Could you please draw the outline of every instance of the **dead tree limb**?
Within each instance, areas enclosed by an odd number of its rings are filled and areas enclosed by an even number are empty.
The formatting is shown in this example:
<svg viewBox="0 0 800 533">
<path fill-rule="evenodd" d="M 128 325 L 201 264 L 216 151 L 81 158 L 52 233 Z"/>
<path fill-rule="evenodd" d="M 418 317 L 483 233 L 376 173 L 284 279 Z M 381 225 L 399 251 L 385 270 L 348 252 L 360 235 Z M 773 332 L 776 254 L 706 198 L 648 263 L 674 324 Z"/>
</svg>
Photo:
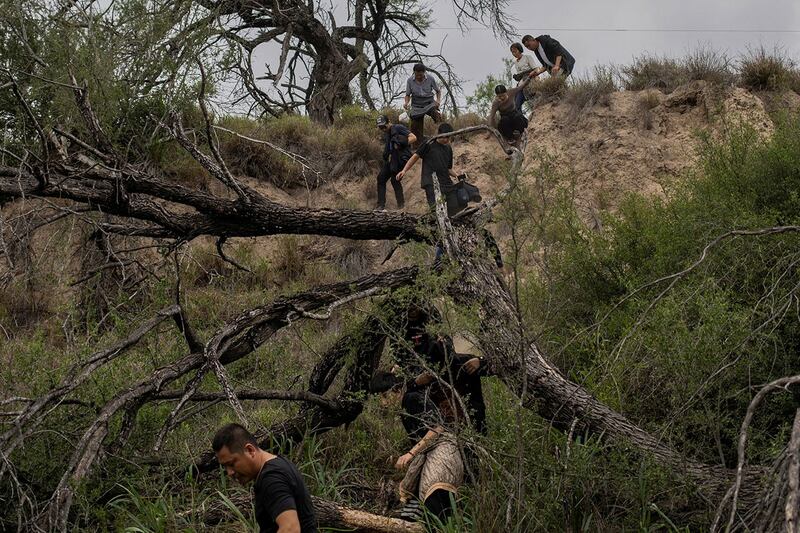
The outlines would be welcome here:
<svg viewBox="0 0 800 533">
<path fill-rule="evenodd" d="M 235 393 L 240 400 L 251 400 L 255 401 L 266 400 L 297 401 L 307 402 L 329 410 L 336 410 L 341 406 L 335 401 L 329 400 L 322 396 L 306 391 L 259 390 L 240 390 Z M 224 400 L 228 397 L 223 393 L 197 392 L 188 398 L 189 401 L 195 402 L 199 402 Z M 162 392 L 152 396 L 153 400 L 170 400 L 179 399 L 183 396 L 183 391 L 173 391 L 169 392 Z"/>
<path fill-rule="evenodd" d="M 98 415 L 75 445 L 75 450 L 45 510 L 37 521 L 46 529 L 62 531 L 66 528 L 75 488 L 90 472 L 101 455 L 111 419 L 124 409 L 149 401 L 165 386 L 199 368 L 207 361 L 205 353 L 191 353 L 180 359 L 155 371 L 147 378 L 120 391 L 101 408 Z M 297 306 L 310 311 L 329 305 L 339 299 L 355 292 L 362 292 L 373 286 L 383 287 L 388 290 L 410 283 L 416 278 L 417 270 L 414 266 L 366 276 L 356 280 L 328 285 L 292 296 L 279 298 L 270 304 L 245 312 L 229 326 L 222 327 L 223 334 L 215 335 L 216 339 L 225 338 L 224 350 L 219 355 L 219 364 L 228 364 L 249 354 L 276 332 L 289 323 L 289 317 Z M 368 380 L 370 376 L 357 371 L 357 379 Z"/>
<path fill-rule="evenodd" d="M 423 533 L 424 529 L 421 524 L 409 522 L 404 520 L 373 514 L 366 511 L 346 507 L 331 501 L 312 496 L 318 527 L 350 531 L 357 533 Z M 209 525 L 216 524 L 223 521 L 228 516 L 229 510 L 219 501 L 215 501 L 202 511 L 202 520 Z M 229 500 L 241 511 L 247 515 L 251 514 L 252 506 L 252 499 L 251 494 L 241 491 L 236 493 L 228 495 Z M 184 513 L 184 515 L 195 514 L 192 510 Z"/>
<path fill-rule="evenodd" d="M 724 511 L 730 500 L 730 509 L 725 528 L 726 533 L 733 530 L 741 497 L 741 493 L 745 480 L 746 449 L 749 429 L 753 419 L 759 406 L 768 395 L 779 390 L 785 390 L 800 383 L 800 375 L 778 379 L 762 387 L 750 402 L 741 426 L 737 449 L 737 465 L 734 483 L 720 501 L 711 531 L 718 531 Z"/>
<path fill-rule="evenodd" d="M 479 346 L 496 374 L 519 396 L 526 407 L 535 411 L 558 427 L 568 430 L 576 419 L 581 432 L 587 430 L 633 446 L 640 451 L 656 458 L 659 462 L 685 474 L 712 501 L 719 501 L 733 478 L 733 473 L 724 468 L 705 464 L 685 456 L 598 400 L 585 388 L 567 379 L 545 356 L 534 341 L 525 337 L 525 328 L 521 323 L 513 302 L 492 264 L 478 253 L 481 240 L 475 229 L 466 224 L 458 224 L 443 236 L 445 247 L 451 250 L 450 258 L 458 266 L 461 273 L 457 287 L 453 287 L 451 295 L 455 300 L 465 305 L 479 305 L 482 322 L 477 337 Z M 749 506 L 755 503 L 757 482 L 749 489 L 746 496 Z M 759 480 L 762 472 L 750 471 L 747 479 Z M 440 221 L 440 226 L 447 228 L 448 221 Z"/>
<path fill-rule="evenodd" d="M 7 458 L 43 421 L 47 414 L 47 410 L 60 402 L 89 378 L 94 371 L 123 354 L 167 318 L 177 315 L 181 310 L 176 304 L 158 312 L 155 317 L 145 322 L 130 335 L 126 338 L 110 347 L 94 354 L 85 362 L 75 365 L 68 373 L 59 386 L 29 404 L 14 421 L 14 427 L 0 436 L 0 449 Z"/>
</svg>

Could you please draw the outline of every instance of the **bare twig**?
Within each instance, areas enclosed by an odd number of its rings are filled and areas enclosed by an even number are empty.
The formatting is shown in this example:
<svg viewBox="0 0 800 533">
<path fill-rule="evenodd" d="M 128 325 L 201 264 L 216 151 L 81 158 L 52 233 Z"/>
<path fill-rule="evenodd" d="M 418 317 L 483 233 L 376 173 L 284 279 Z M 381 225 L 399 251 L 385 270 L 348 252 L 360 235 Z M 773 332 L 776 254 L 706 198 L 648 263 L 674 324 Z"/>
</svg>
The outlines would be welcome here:
<svg viewBox="0 0 800 533">
<path fill-rule="evenodd" d="M 785 524 L 787 533 L 798 533 L 798 512 L 800 512 L 800 409 L 797 409 L 795 417 L 788 450 L 789 456 L 788 474 L 787 472 L 789 493 L 784 506 L 785 512 Z"/>
<path fill-rule="evenodd" d="M 738 459 L 734 484 L 725 495 L 720 503 L 711 530 L 717 532 L 726 504 L 730 500 L 730 510 L 725 531 L 730 532 L 733 527 L 736 516 L 739 494 L 742 485 L 744 468 L 746 457 L 746 447 L 749 428 L 757 409 L 763 400 L 771 393 L 777 390 L 785 390 L 789 387 L 800 383 L 800 375 L 778 379 L 762 387 L 750 402 L 741 426 L 737 450 Z"/>
</svg>

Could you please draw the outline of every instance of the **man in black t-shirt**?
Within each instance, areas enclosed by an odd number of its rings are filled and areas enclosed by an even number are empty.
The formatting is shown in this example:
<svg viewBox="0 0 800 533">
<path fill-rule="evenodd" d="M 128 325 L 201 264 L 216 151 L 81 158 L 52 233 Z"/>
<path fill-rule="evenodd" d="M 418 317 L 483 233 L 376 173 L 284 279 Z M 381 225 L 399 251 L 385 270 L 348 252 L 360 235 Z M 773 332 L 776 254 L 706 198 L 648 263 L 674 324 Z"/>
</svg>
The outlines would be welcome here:
<svg viewBox="0 0 800 533">
<path fill-rule="evenodd" d="M 317 529 L 312 499 L 297 467 L 285 458 L 270 453 L 260 448 L 252 434 L 239 424 L 229 424 L 218 430 L 214 437 L 212 446 L 220 465 L 224 467 L 228 476 L 243 484 L 254 481 L 254 498 L 256 518 L 262 533 L 316 533 Z"/>
<path fill-rule="evenodd" d="M 422 159 L 421 188 L 425 190 L 427 202 L 431 207 L 435 206 L 436 201 L 433 182 L 433 174 L 436 174 L 442 193 L 445 197 L 449 216 L 453 215 L 462 209 L 459 205 L 455 192 L 455 185 L 451 178 L 457 178 L 458 174 L 453 169 L 453 152 L 450 143 L 450 137 L 441 137 L 433 140 L 426 141 L 408 161 L 403 168 L 397 175 L 397 180 L 401 181 L 406 173 L 415 165 L 418 160 Z M 441 123 L 438 129 L 438 134 L 452 133 L 453 129 L 449 123 Z"/>
</svg>

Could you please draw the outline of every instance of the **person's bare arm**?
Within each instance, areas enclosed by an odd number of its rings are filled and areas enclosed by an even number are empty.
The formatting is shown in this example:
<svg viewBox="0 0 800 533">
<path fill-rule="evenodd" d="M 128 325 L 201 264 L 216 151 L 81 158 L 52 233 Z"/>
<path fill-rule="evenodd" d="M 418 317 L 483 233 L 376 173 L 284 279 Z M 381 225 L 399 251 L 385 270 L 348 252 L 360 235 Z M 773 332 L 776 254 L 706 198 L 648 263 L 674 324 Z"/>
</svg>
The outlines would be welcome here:
<svg viewBox="0 0 800 533">
<path fill-rule="evenodd" d="M 492 129 L 496 127 L 496 114 L 499 106 L 497 101 L 495 100 L 494 100 L 491 108 L 488 120 L 489 125 Z"/>
<path fill-rule="evenodd" d="M 404 108 L 407 109 L 408 109 L 410 102 L 411 98 L 410 94 L 406 94 L 405 97 L 404 104 Z"/>
<path fill-rule="evenodd" d="M 435 103 L 437 108 L 441 107 L 440 106 L 441 98 L 441 88 L 440 90 L 437 86 L 436 95 Z"/>
<path fill-rule="evenodd" d="M 562 58 L 562 56 L 560 55 L 556 57 L 554 65 L 551 70 L 551 74 L 555 74 L 559 72 L 561 67 L 560 66 Z"/>
<path fill-rule="evenodd" d="M 408 143 L 411 144 L 415 143 L 417 140 L 416 134 L 410 133 L 408 135 Z"/>
<path fill-rule="evenodd" d="M 405 469 L 415 456 L 423 451 L 443 432 L 443 428 L 439 426 L 436 427 L 427 431 L 427 432 L 418 443 L 413 446 L 409 452 L 399 457 L 395 465 L 396 468 L 400 470 Z"/>
<path fill-rule="evenodd" d="M 293 509 L 289 509 L 279 514 L 276 518 L 276 522 L 278 526 L 278 533 L 301 533 L 301 529 L 298 516 L 297 511 Z"/>
<path fill-rule="evenodd" d="M 407 172 L 413 167 L 420 158 L 418 154 L 414 153 L 408 161 L 404 167 L 396 176 L 397 181 L 401 181 L 405 174 Z"/>
</svg>

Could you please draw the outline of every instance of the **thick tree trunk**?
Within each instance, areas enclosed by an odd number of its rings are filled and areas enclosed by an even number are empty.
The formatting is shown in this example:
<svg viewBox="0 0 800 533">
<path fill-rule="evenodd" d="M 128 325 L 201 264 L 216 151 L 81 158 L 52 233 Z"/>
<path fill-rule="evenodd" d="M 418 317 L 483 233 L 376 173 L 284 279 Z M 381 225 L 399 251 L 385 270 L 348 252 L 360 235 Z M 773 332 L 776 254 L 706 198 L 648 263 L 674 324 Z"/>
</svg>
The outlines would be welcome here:
<svg viewBox="0 0 800 533">
<path fill-rule="evenodd" d="M 141 175 L 122 173 L 121 181 L 131 197 L 128 202 L 120 203 L 114 189 L 103 179 L 88 184 L 54 172 L 53 183 L 42 188 L 33 175 L 15 168 L 0 166 L 0 194 L 18 198 L 31 197 L 69 199 L 86 204 L 99 211 L 137 221 L 138 225 L 102 224 L 103 229 L 115 233 L 162 238 L 179 238 L 189 240 L 201 235 L 210 235 L 218 237 L 245 237 L 280 234 L 306 234 L 327 235 L 352 239 L 394 239 L 399 237 L 414 240 L 428 240 L 421 217 L 399 212 L 383 212 L 331 209 L 317 209 L 284 206 L 248 189 L 250 203 L 246 204 L 240 200 L 224 198 Z M 188 213 L 186 207 L 193 208 Z"/>
<path fill-rule="evenodd" d="M 733 481 L 733 472 L 723 467 L 708 465 L 686 457 L 670 446 L 601 402 L 583 387 L 569 380 L 545 357 L 536 344 L 526 334 L 510 295 L 492 263 L 479 253 L 479 236 L 471 227 L 462 226 L 447 230 L 447 246 L 462 272 L 458 285 L 452 287 L 452 297 L 466 305 L 479 304 L 482 318 L 482 325 L 478 335 L 479 345 L 494 371 L 520 397 L 527 408 L 534 410 L 560 428 L 569 428 L 574 421 L 577 426 L 629 445 L 656 458 L 661 463 L 687 475 L 710 500 L 719 501 Z M 761 471 L 751 471 L 744 505 L 756 503 Z"/>
<path fill-rule="evenodd" d="M 362 510 L 345 507 L 335 502 L 312 496 L 318 527 L 323 528 L 341 530 L 356 533 L 423 533 L 424 529 L 420 524 L 370 513 Z M 218 524 L 230 516 L 229 510 L 219 502 L 215 502 L 207 507 L 202 517 L 203 521 L 209 525 Z M 237 493 L 229 495 L 230 500 L 246 515 L 251 512 L 252 500 L 250 494 Z"/>
</svg>

